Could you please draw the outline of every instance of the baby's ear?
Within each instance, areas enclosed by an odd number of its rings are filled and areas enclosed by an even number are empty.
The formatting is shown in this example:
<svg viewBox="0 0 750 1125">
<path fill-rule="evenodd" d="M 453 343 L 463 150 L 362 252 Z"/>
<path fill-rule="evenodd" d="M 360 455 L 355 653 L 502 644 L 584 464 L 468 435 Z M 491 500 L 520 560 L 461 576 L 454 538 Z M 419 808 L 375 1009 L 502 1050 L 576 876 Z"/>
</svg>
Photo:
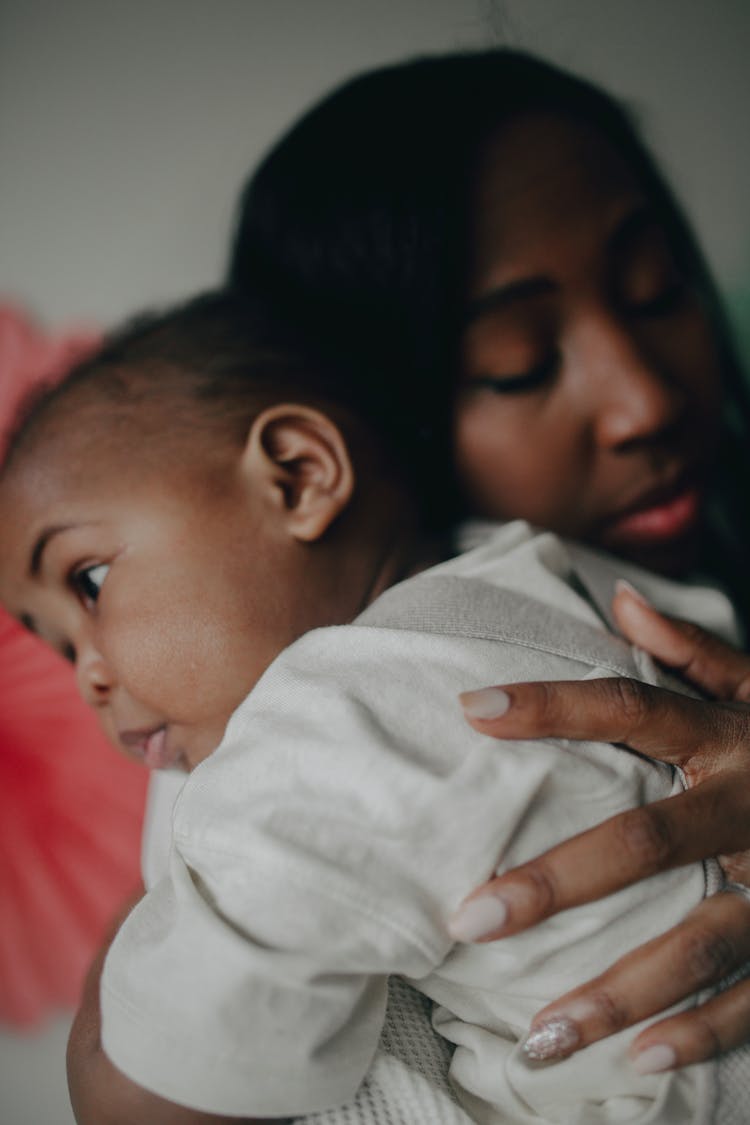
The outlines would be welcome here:
<svg viewBox="0 0 750 1125">
<path fill-rule="evenodd" d="M 243 471 L 263 493 L 266 499 L 295 539 L 310 542 L 318 540 L 347 506 L 353 494 L 355 479 L 353 467 L 345 439 L 336 424 L 321 411 L 299 404 L 280 404 L 267 409 L 255 419 L 249 433 L 242 460 Z"/>
</svg>

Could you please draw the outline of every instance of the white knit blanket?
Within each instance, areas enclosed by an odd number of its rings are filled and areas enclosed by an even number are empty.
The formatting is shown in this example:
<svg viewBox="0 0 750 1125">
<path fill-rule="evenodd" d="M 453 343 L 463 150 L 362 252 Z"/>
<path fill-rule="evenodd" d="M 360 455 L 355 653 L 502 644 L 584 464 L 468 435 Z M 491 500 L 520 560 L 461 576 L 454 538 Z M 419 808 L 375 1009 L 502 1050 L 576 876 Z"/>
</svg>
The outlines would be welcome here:
<svg viewBox="0 0 750 1125">
<path fill-rule="evenodd" d="M 354 1100 L 344 1106 L 295 1119 L 308 1125 L 445 1125 L 470 1125 L 471 1119 L 458 1104 L 447 1078 L 452 1049 L 449 1044 L 434 1031 L 430 1022 L 431 1002 L 396 978 L 390 978 L 386 1016 L 379 1047 L 372 1065 Z"/>
<path fill-rule="evenodd" d="M 378 1050 L 370 1070 L 353 1101 L 343 1106 L 296 1119 L 296 1125 L 446 1125 L 470 1125 L 472 1120 L 458 1103 L 448 1080 L 448 1069 L 452 1052 L 450 1045 L 435 1032 L 430 1021 L 430 1001 L 397 979 L 391 978 L 386 1018 Z M 722 1125 L 748 1125 L 750 1119 L 749 1044 L 721 1057 L 718 1069 L 718 1110 L 704 1125 L 720 1120 Z M 747 972 L 733 976 L 727 984 L 735 982 Z"/>
</svg>

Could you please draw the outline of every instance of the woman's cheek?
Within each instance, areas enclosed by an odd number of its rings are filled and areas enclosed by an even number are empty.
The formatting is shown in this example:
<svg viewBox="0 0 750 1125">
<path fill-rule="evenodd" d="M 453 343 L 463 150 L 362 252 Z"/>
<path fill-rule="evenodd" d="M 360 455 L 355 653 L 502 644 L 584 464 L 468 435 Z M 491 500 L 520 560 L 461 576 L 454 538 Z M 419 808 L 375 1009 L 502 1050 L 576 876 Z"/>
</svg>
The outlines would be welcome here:
<svg viewBox="0 0 750 1125">
<path fill-rule="evenodd" d="M 492 409 L 482 410 L 477 395 L 477 401 L 468 406 L 459 413 L 455 433 L 455 459 L 458 473 L 467 496 L 472 503 L 486 505 L 497 492 L 503 469 L 502 430 L 492 418 Z"/>
<path fill-rule="evenodd" d="M 482 514 L 505 519 L 529 516 L 528 506 L 535 498 L 544 502 L 544 490 L 540 495 L 539 488 L 547 475 L 546 469 L 539 480 L 539 467 L 534 451 L 537 441 L 532 420 L 510 404 L 501 403 L 492 395 L 477 395 L 475 400 L 458 414 L 455 435 L 455 456 L 458 473 L 469 502 Z"/>
<path fill-rule="evenodd" d="M 682 384 L 690 398 L 694 414 L 700 415 L 702 425 L 709 429 L 712 421 L 718 422 L 724 394 L 721 363 L 717 341 L 709 320 L 701 308 L 697 304 L 675 323 L 668 338 L 656 338 L 653 345 L 664 353 L 665 369 L 672 373 L 672 378 Z"/>
</svg>

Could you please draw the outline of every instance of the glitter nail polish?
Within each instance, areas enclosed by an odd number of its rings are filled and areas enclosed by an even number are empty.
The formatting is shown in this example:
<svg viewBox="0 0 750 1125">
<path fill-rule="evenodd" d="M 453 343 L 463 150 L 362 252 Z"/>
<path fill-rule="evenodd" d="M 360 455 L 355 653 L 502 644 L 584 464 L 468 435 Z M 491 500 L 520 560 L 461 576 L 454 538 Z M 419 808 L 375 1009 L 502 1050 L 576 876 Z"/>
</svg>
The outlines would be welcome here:
<svg viewBox="0 0 750 1125">
<path fill-rule="evenodd" d="M 576 1025 L 572 1020 L 565 1016 L 548 1018 L 530 1032 L 523 1046 L 523 1051 L 529 1061 L 538 1062 L 561 1058 L 570 1052 L 580 1041 L 580 1034 Z"/>
</svg>

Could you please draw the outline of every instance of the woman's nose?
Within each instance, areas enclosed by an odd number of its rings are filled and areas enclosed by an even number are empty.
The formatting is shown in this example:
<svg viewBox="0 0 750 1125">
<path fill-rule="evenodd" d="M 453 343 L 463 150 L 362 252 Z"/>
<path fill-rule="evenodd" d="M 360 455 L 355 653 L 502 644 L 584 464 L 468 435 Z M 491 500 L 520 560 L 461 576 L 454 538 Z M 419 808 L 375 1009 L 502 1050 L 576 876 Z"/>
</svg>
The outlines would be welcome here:
<svg viewBox="0 0 750 1125">
<path fill-rule="evenodd" d="M 102 707 L 108 702 L 112 686 L 112 678 L 105 662 L 99 653 L 89 643 L 76 648 L 76 676 L 79 691 L 86 704 L 94 708 Z"/>
<path fill-rule="evenodd" d="M 587 365 L 596 384 L 592 397 L 596 409 L 595 428 L 597 444 L 611 450 L 625 450 L 634 444 L 647 443 L 661 437 L 676 425 L 685 408 L 685 392 L 680 383 L 663 370 L 626 328 L 611 321 L 601 326 L 597 339 L 592 339 Z"/>
</svg>

